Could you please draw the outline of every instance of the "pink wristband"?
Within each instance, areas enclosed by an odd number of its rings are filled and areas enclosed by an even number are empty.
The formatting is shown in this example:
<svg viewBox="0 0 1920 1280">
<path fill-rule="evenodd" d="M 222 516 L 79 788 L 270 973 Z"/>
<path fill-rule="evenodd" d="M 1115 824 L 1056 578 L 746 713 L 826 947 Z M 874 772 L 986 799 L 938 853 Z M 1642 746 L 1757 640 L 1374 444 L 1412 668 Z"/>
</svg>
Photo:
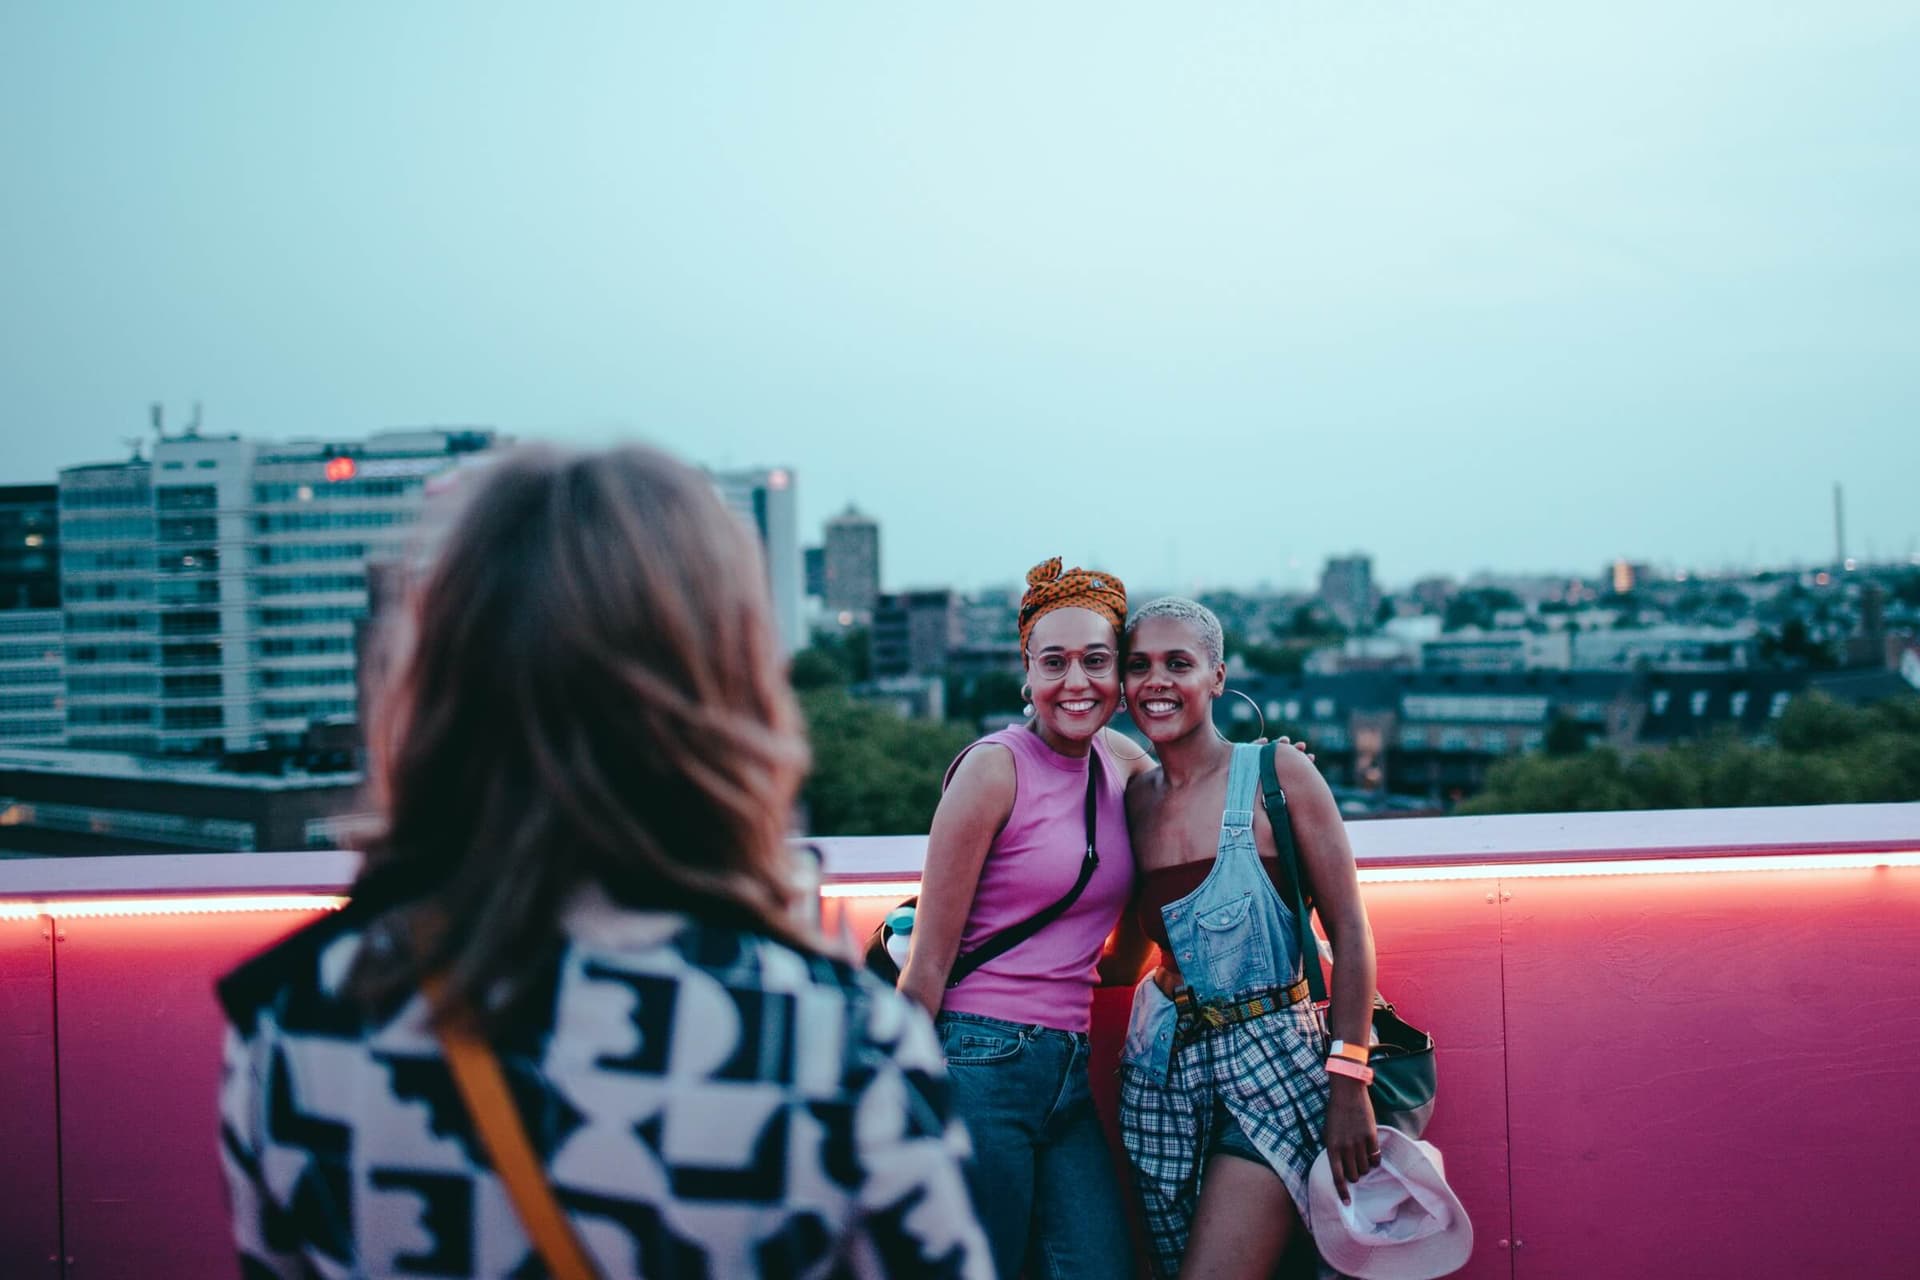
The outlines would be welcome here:
<svg viewBox="0 0 1920 1280">
<path fill-rule="evenodd" d="M 1325 1063 L 1328 1074 L 1335 1074 L 1349 1077 L 1370 1085 L 1374 1078 L 1374 1070 L 1370 1067 L 1361 1065 L 1343 1057 L 1331 1057 Z"/>
</svg>

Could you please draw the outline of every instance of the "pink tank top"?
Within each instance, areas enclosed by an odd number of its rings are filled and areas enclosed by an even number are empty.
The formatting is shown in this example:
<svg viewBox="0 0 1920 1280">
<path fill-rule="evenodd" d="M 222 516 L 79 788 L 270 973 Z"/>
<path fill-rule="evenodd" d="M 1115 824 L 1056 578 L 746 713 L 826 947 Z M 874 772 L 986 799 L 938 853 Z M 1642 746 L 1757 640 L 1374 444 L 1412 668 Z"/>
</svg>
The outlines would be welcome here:
<svg viewBox="0 0 1920 1280">
<path fill-rule="evenodd" d="M 979 969 L 945 994 L 943 1009 L 1070 1031 L 1088 1031 L 1098 956 L 1132 894 L 1135 872 L 1125 819 L 1123 778 L 1102 737 L 1094 740 L 1102 768 L 1096 784 L 1096 839 L 1099 863 L 1084 891 L 1068 912 L 1034 936 Z M 971 950 L 999 931 L 1032 917 L 1072 890 L 1085 852 L 1084 804 L 1089 759 L 1061 756 L 1026 726 L 1013 726 L 976 741 L 1002 745 L 1012 752 L 1017 777 L 1014 807 L 985 860 L 962 936 L 961 951 Z"/>
</svg>

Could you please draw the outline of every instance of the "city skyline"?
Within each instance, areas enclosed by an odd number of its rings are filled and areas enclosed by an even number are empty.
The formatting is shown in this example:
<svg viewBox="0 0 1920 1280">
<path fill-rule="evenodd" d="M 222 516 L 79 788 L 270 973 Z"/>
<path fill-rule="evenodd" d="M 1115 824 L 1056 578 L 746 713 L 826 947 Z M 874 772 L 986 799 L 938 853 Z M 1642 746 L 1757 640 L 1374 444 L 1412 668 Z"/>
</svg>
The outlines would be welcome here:
<svg viewBox="0 0 1920 1280">
<path fill-rule="evenodd" d="M 1706 564 L 1655 553 L 1640 556 L 1608 555 L 1595 565 L 1484 565 L 1466 569 L 1423 567 L 1386 575 L 1379 570 L 1379 556 L 1368 546 L 1333 547 L 1318 561 L 1290 555 L 1284 572 L 1269 572 L 1252 580 L 1194 579 L 1175 583 L 1152 571 L 1136 574 L 1091 555 L 1078 558 L 1111 569 L 1131 583 L 1137 596 L 1143 587 L 1154 593 L 1224 591 L 1316 594 L 1328 564 L 1355 555 L 1373 562 L 1373 581 L 1383 594 L 1406 589 L 1425 579 L 1448 578 L 1465 585 L 1475 578 L 1605 580 L 1609 566 L 1624 562 L 1654 570 L 1707 578 L 1729 574 L 1823 569 L 1836 561 L 1833 496 L 1829 486 L 1822 497 L 1829 522 L 1827 552 L 1789 560 Z M 751 509 L 752 499 L 731 492 L 752 475 L 781 473 L 791 478 L 801 516 L 782 515 L 793 522 L 793 533 L 784 535 L 795 549 L 819 550 L 832 523 L 853 511 L 878 525 L 892 564 L 896 524 L 881 513 L 891 501 L 871 502 L 859 495 L 813 521 L 812 514 L 821 504 L 808 496 L 815 483 L 804 467 L 761 462 L 719 466 L 692 455 L 687 460 L 714 475 L 723 497 L 751 524 L 757 523 Z M 1013 570 L 982 570 L 950 580 L 889 573 L 880 580 L 882 590 L 898 592 L 948 587 L 969 592 L 1018 588 L 1026 567 Z M 164 435 L 122 436 L 119 456 L 62 461 L 48 479 L 0 475 L 0 485 L 52 484 L 61 469 L 125 462 L 136 439 L 143 456 L 161 439 L 181 440 L 183 427 L 171 427 Z M 1847 534 L 1847 559 L 1863 568 L 1920 564 L 1920 537 L 1911 538 L 1906 553 L 1871 555 Z M 289 435 L 281 443 L 356 442 L 366 437 L 339 432 Z M 492 430 L 489 426 L 388 426 L 372 432 Z M 194 418 L 208 440 L 220 440 L 229 433 L 211 430 Z M 791 605 L 781 609 L 783 628 L 790 630 Z M 775 594 L 797 588 L 784 581 Z M 511 433 L 501 432 L 504 442 L 512 444 Z"/>
<path fill-rule="evenodd" d="M 431 423 L 485 423 L 517 437 L 593 444 L 644 436 L 711 470 L 791 464 L 806 538 L 852 500 L 886 528 L 888 586 L 1005 584 L 1048 555 L 1098 563 L 1135 584 L 1310 587 L 1327 558 L 1365 549 L 1383 583 L 1487 571 L 1591 574 L 1615 557 L 1709 569 L 1831 560 L 1831 485 L 1846 486 L 1850 554 L 1899 561 L 1917 549 L 1911 476 L 1920 474 L 1920 252 L 1904 215 L 1920 197 L 1920 108 L 1905 87 L 1920 41 L 1912 6 L 1856 0 L 1804 15 L 1713 1 L 1679 12 L 1645 3 L 1549 14 L 1478 2 L 1431 11 L 1112 12 L 1064 6 L 1019 17 L 853 5 L 822 15 L 716 6 L 672 14 L 607 7 L 472 19 L 460 7 L 269 12 L 27 7 L 0 13 L 0 117 L 32 124 L 0 134 L 10 184 L 0 234 L 13 247 L 0 296 L 5 483 L 48 481 L 60 465 L 117 459 L 156 398 L 177 422 L 201 399 L 208 433 L 330 438 Z"/>
</svg>

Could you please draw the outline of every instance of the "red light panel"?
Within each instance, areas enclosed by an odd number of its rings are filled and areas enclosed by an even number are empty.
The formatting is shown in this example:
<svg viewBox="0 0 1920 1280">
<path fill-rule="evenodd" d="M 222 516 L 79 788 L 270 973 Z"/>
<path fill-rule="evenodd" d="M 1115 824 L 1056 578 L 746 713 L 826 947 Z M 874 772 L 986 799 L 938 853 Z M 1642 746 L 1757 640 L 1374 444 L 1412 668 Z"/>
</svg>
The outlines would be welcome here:
<svg viewBox="0 0 1920 1280">
<path fill-rule="evenodd" d="M 328 460 L 325 465 L 324 474 L 327 481 L 336 483 L 352 479 L 357 473 L 357 464 L 352 457 L 340 456 Z"/>
</svg>

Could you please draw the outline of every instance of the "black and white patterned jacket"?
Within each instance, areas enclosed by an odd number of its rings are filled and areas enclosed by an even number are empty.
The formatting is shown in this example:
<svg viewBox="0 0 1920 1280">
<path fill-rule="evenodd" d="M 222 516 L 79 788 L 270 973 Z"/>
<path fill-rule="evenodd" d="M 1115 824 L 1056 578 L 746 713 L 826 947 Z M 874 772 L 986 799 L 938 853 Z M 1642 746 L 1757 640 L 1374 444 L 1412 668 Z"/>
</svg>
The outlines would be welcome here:
<svg viewBox="0 0 1920 1280">
<path fill-rule="evenodd" d="M 579 894 L 564 918 L 566 943 L 545 960 L 538 980 L 546 1016 L 496 1048 L 534 1146 L 577 1233 L 605 1277 L 991 1277 L 991 1260 L 961 1174 L 967 1135 L 948 1109 L 944 1064 L 929 1021 L 900 997 L 843 963 L 802 954 L 748 931 L 621 909 L 594 890 Z M 238 969 L 220 984 L 228 1021 L 220 1132 L 244 1277 L 536 1277 L 545 1275 L 476 1139 L 417 996 L 381 1019 L 340 994 L 370 914 L 358 900 Z"/>
</svg>

